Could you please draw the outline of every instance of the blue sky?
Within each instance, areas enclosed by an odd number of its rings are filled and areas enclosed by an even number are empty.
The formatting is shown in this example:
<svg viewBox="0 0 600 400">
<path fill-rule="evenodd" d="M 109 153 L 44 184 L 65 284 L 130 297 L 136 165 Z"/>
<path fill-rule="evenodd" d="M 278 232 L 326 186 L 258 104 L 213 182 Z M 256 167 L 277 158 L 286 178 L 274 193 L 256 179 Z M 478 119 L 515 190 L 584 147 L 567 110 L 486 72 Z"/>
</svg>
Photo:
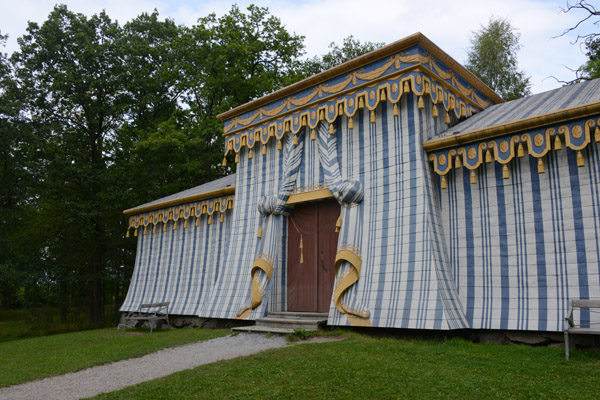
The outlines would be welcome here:
<svg viewBox="0 0 600 400">
<path fill-rule="evenodd" d="M 519 67 L 531 76 L 533 93 L 537 93 L 562 86 L 552 76 L 568 81 L 575 75 L 566 68 L 576 68 L 587 60 L 578 45 L 571 44 L 576 34 L 554 38 L 583 17 L 581 13 L 560 13 L 560 7 L 566 7 L 566 0 L 557 1 L 511 0 L 463 0 L 459 1 L 433 0 L 419 2 L 406 0 L 328 0 L 278 1 L 235 1 L 242 9 L 252 3 L 269 8 L 271 14 L 280 18 L 289 31 L 305 36 L 307 56 L 320 55 L 328 51 L 328 45 L 332 42 L 340 43 L 349 34 L 362 41 L 384 42 L 389 43 L 419 31 L 423 33 L 461 64 L 465 59 L 471 33 L 487 23 L 491 15 L 508 18 L 520 32 L 522 48 L 519 54 Z M 162 17 L 170 17 L 180 24 L 191 26 L 201 17 L 213 12 L 219 15 L 226 13 L 234 2 L 205 0 L 134 0 L 63 0 L 70 10 L 91 15 L 104 9 L 112 19 L 116 19 L 122 24 L 143 12 L 151 12 L 156 8 Z M 17 49 L 16 38 L 24 34 L 28 21 L 43 22 L 56 2 L 44 0 L 1 0 L 0 32 L 11 35 L 5 51 L 9 53 Z M 577 32 L 584 33 L 597 28 L 590 22 L 581 27 Z"/>
</svg>

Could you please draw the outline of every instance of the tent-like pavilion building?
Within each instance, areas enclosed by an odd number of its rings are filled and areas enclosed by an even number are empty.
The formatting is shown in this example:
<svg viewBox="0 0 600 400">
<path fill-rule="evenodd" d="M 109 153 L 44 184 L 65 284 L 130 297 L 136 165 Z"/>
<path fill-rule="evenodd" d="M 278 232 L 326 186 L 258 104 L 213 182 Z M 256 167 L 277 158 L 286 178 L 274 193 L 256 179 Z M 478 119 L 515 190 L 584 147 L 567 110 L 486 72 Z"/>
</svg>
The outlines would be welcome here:
<svg viewBox="0 0 600 400">
<path fill-rule="evenodd" d="M 569 298 L 600 298 L 600 152 L 600 80 L 584 82 L 507 103 L 420 33 L 416 34 L 222 114 L 227 155 L 235 154 L 236 174 L 126 211 L 130 230 L 138 235 L 137 257 L 129 291 L 121 311 L 136 310 L 141 303 L 170 301 L 172 314 L 215 318 L 256 320 L 270 311 L 327 311 L 328 324 L 440 330 L 479 329 L 562 331 Z M 589 313 L 581 312 L 583 324 L 591 319 Z"/>
</svg>

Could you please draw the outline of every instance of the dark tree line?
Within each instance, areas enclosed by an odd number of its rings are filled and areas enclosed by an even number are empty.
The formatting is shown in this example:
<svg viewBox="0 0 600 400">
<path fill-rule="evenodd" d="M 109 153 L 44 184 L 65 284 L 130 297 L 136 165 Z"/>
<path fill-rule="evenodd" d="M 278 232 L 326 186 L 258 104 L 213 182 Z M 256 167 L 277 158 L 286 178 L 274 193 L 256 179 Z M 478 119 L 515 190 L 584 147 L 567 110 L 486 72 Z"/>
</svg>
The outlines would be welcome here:
<svg viewBox="0 0 600 400">
<path fill-rule="evenodd" d="M 49 305 L 58 306 L 64 319 L 71 308 L 86 309 L 89 324 L 101 324 L 106 304 L 119 306 L 127 289 L 135 256 L 135 239 L 124 237 L 127 221 L 121 210 L 218 178 L 234 171 L 221 166 L 223 150 L 222 126 L 216 115 L 324 69 L 375 48 L 378 44 L 364 43 L 348 38 L 341 48 L 332 43 L 330 54 L 304 61 L 304 37 L 288 32 L 277 17 L 271 16 L 267 9 L 251 6 L 244 12 L 235 6 L 221 18 L 209 14 L 192 27 L 178 26 L 170 19 L 160 19 L 158 13 L 142 14 L 122 26 L 103 12 L 90 17 L 70 11 L 63 5 L 55 7 L 43 24 L 30 23 L 26 34 L 18 39 L 19 50 L 10 56 L 0 52 L 0 303 L 3 308 Z M 7 39 L 0 35 L 0 46 Z"/>
</svg>

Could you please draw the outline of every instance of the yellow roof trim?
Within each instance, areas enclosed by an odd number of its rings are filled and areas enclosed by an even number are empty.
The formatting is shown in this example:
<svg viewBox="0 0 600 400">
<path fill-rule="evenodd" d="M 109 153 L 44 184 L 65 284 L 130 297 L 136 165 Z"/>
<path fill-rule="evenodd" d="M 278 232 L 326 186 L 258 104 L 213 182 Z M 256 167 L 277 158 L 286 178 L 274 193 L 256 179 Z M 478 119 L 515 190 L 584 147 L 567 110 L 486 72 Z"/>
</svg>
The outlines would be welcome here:
<svg viewBox="0 0 600 400">
<path fill-rule="evenodd" d="M 494 137 L 513 133 L 546 125 L 558 123 L 570 120 L 576 118 L 580 118 L 595 114 L 600 113 L 600 102 L 596 102 L 572 107 L 547 113 L 542 115 L 534 116 L 521 119 L 490 127 L 469 131 L 446 137 L 435 139 L 427 142 L 423 144 L 424 150 L 428 152 L 470 143 Z"/>
<path fill-rule="evenodd" d="M 123 214 L 128 215 L 134 215 L 178 205 L 192 202 L 232 194 L 235 192 L 235 186 L 229 186 L 224 188 L 214 190 L 179 198 L 170 200 L 150 205 L 136 207 L 123 211 Z"/>
<path fill-rule="evenodd" d="M 479 79 L 422 34 L 418 32 L 349 61 L 305 79 L 232 109 L 217 116 L 219 120 L 224 121 L 233 117 L 283 98 L 289 95 L 319 84 L 337 76 L 346 73 L 377 60 L 387 57 L 411 46 L 419 44 L 453 71 L 465 79 L 489 98 L 496 103 L 504 102 L 502 98 L 489 88 Z"/>
</svg>

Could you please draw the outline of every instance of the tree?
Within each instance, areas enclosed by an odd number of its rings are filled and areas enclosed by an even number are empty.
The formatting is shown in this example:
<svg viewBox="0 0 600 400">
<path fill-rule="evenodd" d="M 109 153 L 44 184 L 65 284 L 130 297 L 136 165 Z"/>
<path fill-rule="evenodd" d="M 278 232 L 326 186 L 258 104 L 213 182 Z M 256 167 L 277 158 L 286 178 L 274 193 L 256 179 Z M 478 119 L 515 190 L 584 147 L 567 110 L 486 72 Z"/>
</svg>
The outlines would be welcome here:
<svg viewBox="0 0 600 400">
<path fill-rule="evenodd" d="M 338 65 L 384 46 L 385 42 L 362 42 L 351 35 L 343 39 L 341 46 L 337 45 L 335 42 L 331 42 L 328 47 L 330 51 L 322 56 L 316 56 L 310 59 L 306 60 L 300 68 L 300 73 L 303 77 L 307 77 L 334 67 Z"/>
<path fill-rule="evenodd" d="M 506 100 L 511 100 L 523 97 L 530 94 L 530 78 L 526 76 L 524 72 L 518 69 L 517 52 L 521 47 L 519 40 L 520 36 L 507 19 L 491 17 L 486 27 L 482 26 L 478 31 L 473 33 L 470 41 L 471 45 L 468 51 L 465 67 Z"/>
<path fill-rule="evenodd" d="M 577 69 L 574 70 L 576 78 L 571 81 L 566 82 L 560 81 L 567 84 L 576 83 L 585 80 L 600 78 L 600 34 L 596 31 L 584 34 L 578 34 L 572 44 L 580 43 L 585 49 L 585 53 L 589 60 Z M 575 25 L 568 28 L 556 37 L 563 36 L 578 29 L 582 25 L 588 22 L 593 21 L 594 26 L 600 24 L 600 12 L 594 4 L 584 0 L 580 0 L 573 3 L 567 2 L 566 8 L 561 8 L 561 12 L 566 13 L 574 11 L 582 11 L 587 15 L 576 23 Z"/>
</svg>

